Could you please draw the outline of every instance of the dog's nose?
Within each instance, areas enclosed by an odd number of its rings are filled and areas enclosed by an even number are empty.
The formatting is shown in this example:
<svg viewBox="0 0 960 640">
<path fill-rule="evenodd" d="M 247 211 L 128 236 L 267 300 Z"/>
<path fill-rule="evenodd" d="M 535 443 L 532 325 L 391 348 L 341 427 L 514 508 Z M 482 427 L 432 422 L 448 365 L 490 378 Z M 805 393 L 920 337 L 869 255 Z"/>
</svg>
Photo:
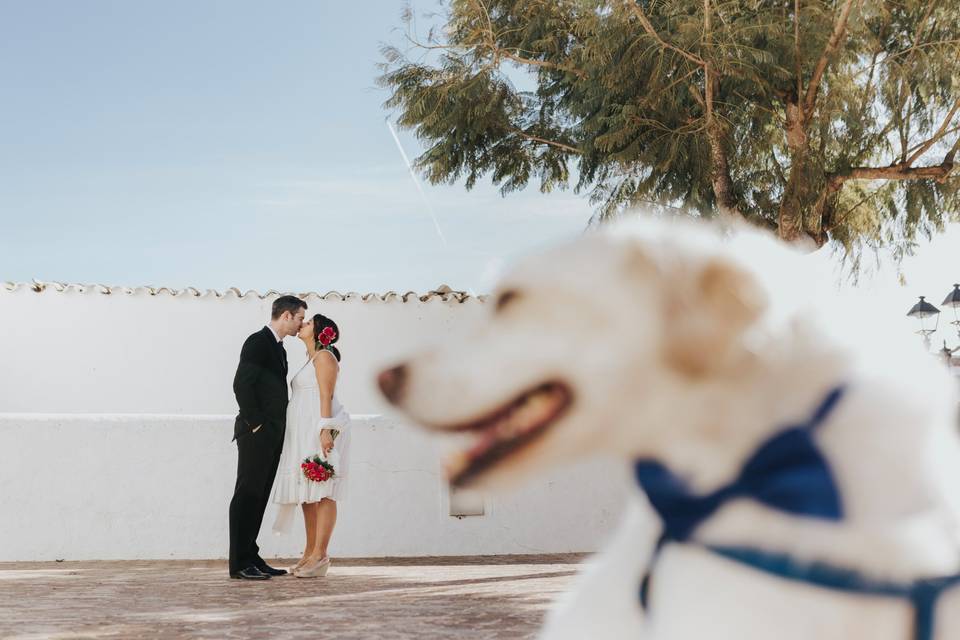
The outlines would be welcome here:
<svg viewBox="0 0 960 640">
<path fill-rule="evenodd" d="M 405 365 L 401 365 L 382 371 L 378 376 L 378 384 L 384 396 L 393 404 L 397 404 L 401 395 L 406 379 L 406 369 Z"/>
</svg>

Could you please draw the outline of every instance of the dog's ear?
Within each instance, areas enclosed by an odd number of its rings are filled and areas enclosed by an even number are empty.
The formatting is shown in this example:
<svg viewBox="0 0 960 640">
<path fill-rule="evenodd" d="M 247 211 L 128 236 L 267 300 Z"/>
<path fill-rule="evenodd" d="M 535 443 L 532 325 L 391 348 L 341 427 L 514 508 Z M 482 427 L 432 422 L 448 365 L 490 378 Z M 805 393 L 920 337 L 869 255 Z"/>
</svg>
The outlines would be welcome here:
<svg viewBox="0 0 960 640">
<path fill-rule="evenodd" d="M 762 313 L 766 305 L 766 299 L 759 285 L 750 274 L 735 265 L 715 257 L 689 273 L 682 284 L 666 282 L 678 285 L 665 292 L 667 301 L 665 334 L 666 342 L 665 354 L 668 365 L 684 375 L 691 377 L 703 377 L 720 368 L 728 359 L 733 349 L 741 343 L 741 339 L 746 330 Z"/>
</svg>

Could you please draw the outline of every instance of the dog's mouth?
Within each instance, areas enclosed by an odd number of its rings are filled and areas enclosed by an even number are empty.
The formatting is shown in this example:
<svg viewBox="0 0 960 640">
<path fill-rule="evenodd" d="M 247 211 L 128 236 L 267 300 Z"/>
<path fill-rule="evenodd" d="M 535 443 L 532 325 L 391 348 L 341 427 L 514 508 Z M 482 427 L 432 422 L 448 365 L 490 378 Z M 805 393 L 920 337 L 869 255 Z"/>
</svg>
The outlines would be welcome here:
<svg viewBox="0 0 960 640">
<path fill-rule="evenodd" d="M 566 411 L 571 404 L 572 394 L 567 386 L 558 382 L 548 382 L 526 392 L 482 418 L 472 422 L 435 427 L 444 431 L 471 432 L 477 434 L 473 444 L 448 458 L 445 465 L 446 475 L 451 485 L 460 486 L 468 484 L 478 476 L 531 443 L 546 432 Z"/>
</svg>

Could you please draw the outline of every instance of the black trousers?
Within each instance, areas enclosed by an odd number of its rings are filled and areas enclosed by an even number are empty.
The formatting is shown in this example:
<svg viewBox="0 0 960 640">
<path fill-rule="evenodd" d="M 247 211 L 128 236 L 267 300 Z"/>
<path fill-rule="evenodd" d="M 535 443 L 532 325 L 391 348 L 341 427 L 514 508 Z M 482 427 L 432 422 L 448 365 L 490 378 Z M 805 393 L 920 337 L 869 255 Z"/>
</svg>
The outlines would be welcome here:
<svg viewBox="0 0 960 640">
<path fill-rule="evenodd" d="M 256 433 L 249 432 L 237 438 L 238 456 L 237 479 L 229 510 L 230 547 L 229 556 L 229 567 L 231 573 L 262 563 L 256 539 L 260 530 L 263 518 L 279 463 L 283 444 L 283 435 L 265 423 Z"/>
</svg>

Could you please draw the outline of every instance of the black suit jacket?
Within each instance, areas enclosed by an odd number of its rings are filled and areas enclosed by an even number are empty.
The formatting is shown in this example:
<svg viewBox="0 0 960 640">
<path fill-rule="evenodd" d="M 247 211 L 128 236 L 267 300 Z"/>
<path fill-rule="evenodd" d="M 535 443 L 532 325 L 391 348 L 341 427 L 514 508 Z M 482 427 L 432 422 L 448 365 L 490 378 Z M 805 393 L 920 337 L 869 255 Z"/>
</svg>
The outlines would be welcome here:
<svg viewBox="0 0 960 640">
<path fill-rule="evenodd" d="M 282 438 L 285 428 L 286 412 L 288 400 L 287 369 L 286 353 L 269 328 L 265 327 L 245 340 L 241 351 L 240 360 L 233 383 L 233 388 L 239 407 L 239 413 L 235 422 L 234 438 L 242 437 L 260 425 Z"/>
</svg>

